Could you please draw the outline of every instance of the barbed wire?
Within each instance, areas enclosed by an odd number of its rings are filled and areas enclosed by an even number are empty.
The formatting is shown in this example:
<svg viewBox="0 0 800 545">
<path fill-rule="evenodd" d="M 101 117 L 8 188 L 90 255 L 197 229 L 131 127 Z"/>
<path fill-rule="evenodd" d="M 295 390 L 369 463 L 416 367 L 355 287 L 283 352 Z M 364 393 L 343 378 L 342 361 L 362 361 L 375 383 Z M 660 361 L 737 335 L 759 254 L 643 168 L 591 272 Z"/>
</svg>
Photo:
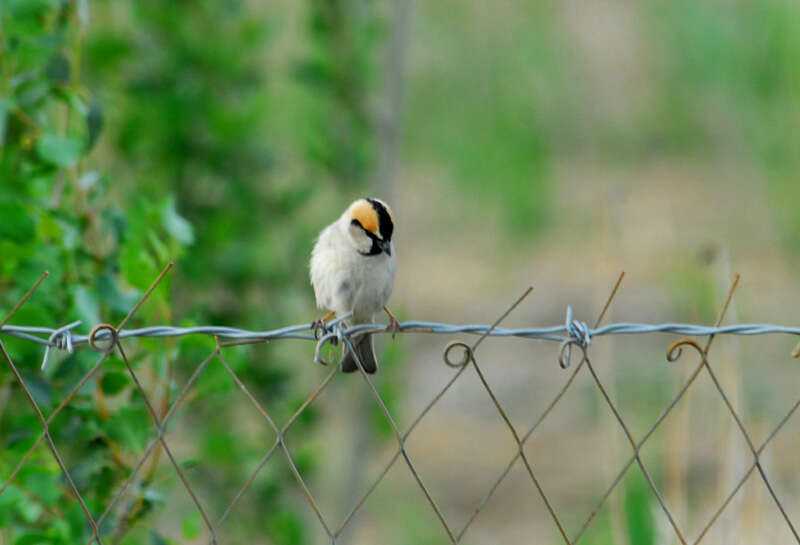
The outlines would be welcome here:
<svg viewBox="0 0 800 545">
<path fill-rule="evenodd" d="M 680 544 L 699 544 L 756 469 L 796 543 L 800 544 L 800 538 L 793 522 L 765 472 L 760 457 L 766 447 L 800 407 L 799 398 L 758 447 L 755 443 L 708 361 L 708 352 L 716 335 L 752 335 L 779 334 L 800 336 L 800 328 L 769 324 L 749 324 L 721 325 L 739 280 L 736 276 L 714 326 L 677 323 L 654 324 L 616 323 L 600 327 L 625 275 L 621 274 L 593 327 L 573 319 L 571 307 L 567 307 L 565 324 L 548 327 L 508 329 L 499 325 L 533 291 L 530 287 L 490 325 L 458 325 L 434 322 L 408 321 L 398 325 L 362 324 L 348 327 L 345 315 L 322 327 L 315 323 L 295 325 L 268 331 L 255 331 L 219 326 L 174 327 L 165 325 L 126 330 L 127 323 L 171 268 L 169 264 L 117 327 L 98 323 L 87 336 L 73 333 L 82 323 L 77 321 L 58 328 L 7 325 L 9 320 L 37 288 L 46 274 L 27 292 L 0 323 L 0 333 L 46 346 L 43 367 L 52 349 L 71 351 L 84 344 L 102 353 L 99 359 L 46 418 L 0 337 L 0 351 L 43 426 L 41 434 L 0 486 L 1 496 L 41 443 L 45 440 L 73 495 L 77 498 L 92 533 L 86 545 L 105 543 L 102 527 L 126 491 L 133 485 L 144 462 L 160 444 L 195 506 L 214 544 L 218 543 L 218 531 L 266 463 L 279 451 L 286 459 L 292 474 L 331 544 L 335 545 L 348 525 L 398 459 L 402 457 L 452 544 L 460 543 L 471 525 L 520 458 L 526 471 L 565 544 L 576 545 L 631 466 L 637 464 Z M 321 357 L 321 349 L 329 343 L 341 344 L 354 353 L 360 375 L 390 426 L 397 444 L 396 453 L 338 526 L 332 525 L 322 512 L 284 439 L 288 430 L 332 381 L 342 367 Z M 640 454 L 641 449 L 705 369 L 746 442 L 753 461 L 694 541 L 688 540 L 660 492 Z M 452 526 L 424 482 L 405 444 L 410 434 L 466 370 L 473 368 L 517 445 L 515 453 L 460 530 Z M 277 435 L 274 442 L 215 523 L 203 507 L 166 441 L 167 426 L 209 362 L 216 358 Z M 100 516 L 94 517 L 57 449 L 48 426 L 114 352 L 120 356 L 158 431 Z M 632 453 L 590 514 L 571 538 L 526 454 L 524 445 L 561 400 L 582 368 L 586 368 L 630 444 Z M 619 409 L 596 372 L 589 356 L 592 339 L 598 336 L 661 333 L 683 335 L 667 348 L 667 360 L 676 361 L 686 347 L 696 350 L 700 360 L 679 391 L 638 441 L 634 438 Z M 353 348 L 352 336 L 367 331 L 374 333 L 405 333 L 470 334 L 480 336 L 472 345 L 456 340 L 447 345 L 442 357 L 456 371 L 403 433 Z M 525 434 L 516 429 L 477 362 L 476 350 L 488 336 L 525 338 L 560 342 L 559 362 L 563 368 L 569 365 L 573 346 L 582 356 L 561 389 Z M 316 340 L 315 362 L 331 365 L 326 377 L 281 427 L 223 357 L 223 348 L 235 345 L 278 339 Z M 159 338 L 193 335 L 214 335 L 216 347 L 196 368 L 170 406 L 159 414 L 154 408 L 127 357 L 121 340 L 139 337 Z M 703 348 L 694 337 L 708 337 Z M 796 346 L 792 356 L 800 355 Z"/>
<path fill-rule="evenodd" d="M 375 323 L 346 326 L 346 321 L 351 315 L 340 316 L 323 327 L 324 333 L 321 337 L 314 332 L 315 324 L 299 324 L 271 330 L 258 331 L 225 326 L 210 325 L 183 327 L 164 325 L 122 330 L 119 334 L 119 339 L 181 337 L 195 335 L 206 335 L 230 340 L 247 341 L 263 341 L 285 339 L 295 339 L 317 341 L 322 344 L 364 332 L 379 333 L 422 333 L 450 335 L 464 333 L 478 336 L 486 334 L 493 337 L 515 337 L 529 339 L 572 343 L 588 346 L 595 337 L 614 335 L 631 335 L 661 333 L 693 337 L 702 337 L 714 335 L 752 335 L 785 334 L 800 336 L 800 327 L 761 323 L 746 323 L 721 326 L 712 326 L 683 323 L 665 323 L 657 324 L 622 322 L 591 328 L 586 323 L 572 318 L 572 307 L 567 306 L 565 324 L 538 328 L 493 328 L 489 325 L 475 324 L 453 324 L 415 320 L 400 322 L 395 328 L 383 324 Z M 84 323 L 79 320 L 57 328 L 38 326 L 26 326 L 6 325 L 0 326 L 0 333 L 46 346 L 42 369 L 47 365 L 52 348 L 72 353 L 76 346 L 91 344 L 92 334 L 77 334 L 72 331 Z M 108 340 L 109 333 L 107 329 L 100 329 L 95 336 L 97 340 Z"/>
</svg>

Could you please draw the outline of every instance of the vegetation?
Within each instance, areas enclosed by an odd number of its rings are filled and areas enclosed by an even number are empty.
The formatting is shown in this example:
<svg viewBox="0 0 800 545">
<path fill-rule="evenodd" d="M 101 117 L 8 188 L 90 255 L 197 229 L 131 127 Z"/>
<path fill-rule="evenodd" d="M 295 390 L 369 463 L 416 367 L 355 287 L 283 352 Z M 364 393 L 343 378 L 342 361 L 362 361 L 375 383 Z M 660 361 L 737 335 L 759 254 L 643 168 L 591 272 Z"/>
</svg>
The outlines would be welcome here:
<svg viewBox="0 0 800 545">
<path fill-rule="evenodd" d="M 193 240 L 193 228 L 178 212 L 169 195 L 137 199 L 124 209 L 112 198 L 114 179 L 89 167 L 89 156 L 102 135 L 104 112 L 96 96 L 82 83 L 82 46 L 87 30 L 88 15 L 86 2 L 4 2 L 0 9 L 2 25 L 2 66 L 0 79 L 0 196 L 1 306 L 8 310 L 46 269 L 51 276 L 15 317 L 20 323 L 51 323 L 79 319 L 88 324 L 121 319 L 170 257 L 179 257 Z M 118 486 L 129 474 L 153 427 L 144 405 L 127 376 L 122 361 L 113 357 L 75 396 L 49 428 L 90 510 L 98 516 L 105 508 Z M 88 540 L 88 525 L 44 442 L 0 498 L 0 527 L 5 528 L 4 539 L 12 543 L 74 543 Z M 41 353 L 29 343 L 8 342 L 9 349 L 40 407 L 48 416 L 99 357 L 90 351 L 78 351 L 40 373 Z M 41 428 L 5 362 L 0 373 L 0 426 L 3 449 L 0 470 L 5 478 L 38 438 Z M 169 394 L 171 370 L 178 355 L 174 347 L 164 345 L 133 355 L 133 366 L 152 377 L 152 394 L 161 404 Z M 146 478 L 126 499 L 132 506 L 125 519 L 108 519 L 107 532 L 119 532 L 144 517 L 161 501 L 162 494 Z M 168 278 L 137 317 L 147 320 L 169 320 L 172 284 Z"/>
<path fill-rule="evenodd" d="M 178 267 L 137 314 L 134 323 L 226 323 L 266 329 L 310 309 L 305 264 L 317 225 L 304 217 L 317 176 L 327 176 L 332 187 L 362 187 L 370 167 L 370 122 L 362 104 L 370 83 L 361 76 L 378 41 L 374 17 L 353 27 L 342 6 L 310 4 L 307 54 L 294 60 L 297 92 L 307 88 L 304 118 L 315 130 L 304 133 L 304 169 L 293 169 L 275 152 L 281 145 L 270 133 L 271 89 L 259 59 L 268 53 L 271 24 L 263 12 L 244 4 L 205 1 L 192 8 L 152 1 L 121 4 L 52 0 L 20 0 L 0 5 L 2 64 L 0 95 L 0 248 L 2 255 L 0 307 L 8 309 L 46 268 L 52 274 L 15 318 L 15 323 L 65 323 L 78 318 L 88 325 L 121 319 L 168 260 L 178 260 Z M 52 435 L 94 517 L 102 513 L 156 431 L 120 359 L 114 357 L 83 387 L 52 423 Z M 181 460 L 189 478 L 217 508 L 224 507 L 255 467 L 270 439 L 232 426 L 231 393 L 235 386 L 220 364 L 208 366 L 171 430 L 203 425 L 194 454 Z M 42 445 L 0 498 L 0 527 L 10 543 L 85 543 L 91 531 L 49 451 Z M 108 540 L 127 543 L 166 542 L 151 524 L 179 483 L 157 449 L 102 530 Z M 188 338 L 180 342 L 142 342 L 134 348 L 130 358 L 163 416 L 190 373 L 214 346 Z M 282 491 L 292 474 L 285 470 L 264 472 L 251 488 L 260 509 L 242 509 L 240 527 L 265 532 L 275 543 L 300 543 L 308 536 L 302 520 Z M 90 351 L 80 350 L 38 373 L 41 353 L 28 343 L 7 342 L 41 408 L 48 415 L 99 357 Z M 259 367 L 246 362 L 276 356 L 268 347 L 226 351 L 227 360 L 260 400 L 266 400 L 280 423 L 304 401 L 287 363 Z M 6 477 L 38 437 L 40 426 L 5 364 L 0 369 L 1 476 Z M 304 475 L 313 472 L 315 453 L 303 446 L 302 435 L 314 422 L 314 411 L 309 409 L 293 428 L 296 461 Z M 200 535 L 200 519 L 189 507 L 180 533 L 188 540 Z M 215 467 L 213 481 L 199 478 Z"/>
</svg>

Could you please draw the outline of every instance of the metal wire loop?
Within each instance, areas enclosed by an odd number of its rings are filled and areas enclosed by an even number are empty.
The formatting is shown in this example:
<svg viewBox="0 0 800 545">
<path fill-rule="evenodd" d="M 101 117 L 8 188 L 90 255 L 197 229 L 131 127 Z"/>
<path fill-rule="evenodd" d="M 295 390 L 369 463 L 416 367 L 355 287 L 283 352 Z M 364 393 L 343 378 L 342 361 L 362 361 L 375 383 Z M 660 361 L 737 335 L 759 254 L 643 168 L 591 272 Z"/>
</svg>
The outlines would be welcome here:
<svg viewBox="0 0 800 545">
<path fill-rule="evenodd" d="M 701 357 L 705 357 L 703 349 L 694 339 L 686 338 L 682 338 L 675 341 L 668 347 L 666 357 L 669 362 L 673 362 L 679 359 L 682 354 L 684 346 L 690 346 L 698 351 Z"/>
<path fill-rule="evenodd" d="M 341 337 L 341 331 L 333 331 L 326 334 L 319 339 L 316 345 L 314 356 L 314 362 L 326 366 L 336 364 L 332 359 L 326 359 L 322 353 L 323 348 L 326 344 L 330 344 L 334 346 L 338 345 Z"/>
<path fill-rule="evenodd" d="M 453 341 L 448 344 L 443 353 L 443 360 L 449 367 L 460 368 L 468 364 L 473 358 L 472 347 L 461 341 Z M 455 348 L 462 348 L 461 359 L 457 361 L 451 359 L 451 351 Z"/>
<path fill-rule="evenodd" d="M 88 341 L 91 348 L 99 352 L 103 352 L 108 353 L 112 351 L 118 342 L 118 333 L 116 328 L 110 324 L 102 323 L 97 325 L 91 330 Z M 103 345 L 98 343 L 98 340 L 108 344 Z"/>
<path fill-rule="evenodd" d="M 560 346 L 558 360 L 559 364 L 562 369 L 566 369 L 571 365 L 572 357 L 572 347 L 575 346 L 581 351 L 581 360 L 579 364 L 584 362 L 586 359 L 586 348 L 583 343 L 576 339 L 569 339 L 562 342 Z"/>
</svg>

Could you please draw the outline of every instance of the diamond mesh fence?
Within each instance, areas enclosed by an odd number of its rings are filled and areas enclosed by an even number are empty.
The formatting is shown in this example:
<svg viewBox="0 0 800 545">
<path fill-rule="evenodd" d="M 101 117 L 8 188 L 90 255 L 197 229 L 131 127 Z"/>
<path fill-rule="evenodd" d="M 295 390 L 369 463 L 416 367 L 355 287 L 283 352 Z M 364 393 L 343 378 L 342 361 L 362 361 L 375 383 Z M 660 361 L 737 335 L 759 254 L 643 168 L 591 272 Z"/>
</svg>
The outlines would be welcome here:
<svg viewBox="0 0 800 545">
<path fill-rule="evenodd" d="M 343 534 L 368 499 L 396 464 L 406 467 L 441 527 L 443 542 L 460 543 L 505 480 L 524 474 L 540 499 L 556 533 L 565 544 L 579 543 L 615 490 L 629 472 L 640 472 L 669 526 L 673 540 L 685 544 L 702 542 L 754 472 L 763 484 L 776 511 L 795 541 L 800 543 L 794 520 L 762 464 L 762 453 L 800 406 L 800 396 L 759 445 L 754 441 L 710 361 L 708 353 L 717 334 L 736 334 L 752 335 L 765 333 L 800 334 L 800 329 L 759 324 L 721 326 L 739 279 L 735 279 L 714 326 L 623 324 L 600 327 L 625 275 L 620 275 L 593 327 L 572 320 L 570 311 L 564 326 L 533 330 L 505 330 L 499 326 L 532 291 L 530 287 L 489 326 L 455 326 L 417 322 L 400 323 L 395 333 L 466 333 L 478 336 L 474 342 L 453 341 L 444 349 L 444 362 L 454 369 L 450 378 L 404 430 L 399 425 L 371 376 L 360 369 L 360 377 L 341 375 L 337 364 L 322 357 L 327 344 L 339 344 L 352 351 L 352 335 L 365 332 L 387 332 L 387 328 L 373 325 L 347 329 L 340 320 L 315 332 L 313 325 L 294 326 L 271 332 L 254 333 L 228 328 L 195 328 L 188 330 L 165 327 L 125 330 L 131 318 L 170 269 L 169 265 L 119 324 L 97 324 L 87 337 L 72 336 L 74 324 L 58 329 L 8 326 L 9 321 L 45 278 L 41 279 L 0 322 L 0 351 L 15 380 L 36 415 L 39 425 L 38 438 L 8 475 L 0 475 L 0 498 L 43 442 L 50 451 L 90 528 L 89 544 L 115 542 L 106 525 L 128 489 L 136 485 L 145 462 L 157 448 L 162 450 L 207 530 L 210 543 L 220 543 L 219 530 L 230 519 L 264 466 L 275 457 L 284 457 L 298 487 L 329 543 L 343 543 Z M 696 382 L 700 374 L 706 374 L 742 436 L 750 462 L 699 533 L 691 536 L 678 522 L 640 451 Z M 286 441 L 286 435 L 304 412 L 335 380 L 359 380 L 389 425 L 395 445 L 393 456 L 341 520 L 334 520 L 323 511 Z M 457 381 L 467 372 L 474 372 L 514 443 L 516 450 L 463 524 L 454 525 L 432 493 L 407 446 L 408 438 Z M 167 428 L 209 364 L 215 360 L 222 365 L 241 393 L 263 418 L 263 425 L 276 434 L 273 443 L 265 445 L 263 457 L 218 517 L 212 517 L 189 482 L 168 441 Z M 89 508 L 49 430 L 54 420 L 112 355 L 120 358 L 157 431 L 124 482 L 100 512 Z M 564 398 L 580 373 L 588 374 L 626 440 L 631 453 L 577 529 L 569 532 L 524 447 Z M 600 334 L 647 333 L 654 331 L 683 332 L 692 336 L 679 338 L 667 349 L 667 360 L 693 357 L 696 361 L 685 382 L 643 435 L 636 437 L 592 362 L 591 338 Z M 560 341 L 559 363 L 568 370 L 564 383 L 541 414 L 525 429 L 515 426 L 479 363 L 478 350 L 487 336 L 540 338 Z M 264 342 L 276 338 L 317 339 L 316 361 L 329 366 L 327 374 L 288 420 L 281 422 L 249 388 L 226 358 L 226 350 L 235 345 Z M 163 407 L 156 407 L 125 351 L 128 336 L 168 337 L 189 334 L 214 336 L 215 348 L 198 364 L 181 390 Z M 71 350 L 84 343 L 98 352 L 98 361 L 46 417 L 28 383 L 1 339 L 3 334 L 24 338 L 45 345 L 45 365 L 51 349 Z M 524 469 L 524 473 L 511 473 L 516 465 Z"/>
</svg>

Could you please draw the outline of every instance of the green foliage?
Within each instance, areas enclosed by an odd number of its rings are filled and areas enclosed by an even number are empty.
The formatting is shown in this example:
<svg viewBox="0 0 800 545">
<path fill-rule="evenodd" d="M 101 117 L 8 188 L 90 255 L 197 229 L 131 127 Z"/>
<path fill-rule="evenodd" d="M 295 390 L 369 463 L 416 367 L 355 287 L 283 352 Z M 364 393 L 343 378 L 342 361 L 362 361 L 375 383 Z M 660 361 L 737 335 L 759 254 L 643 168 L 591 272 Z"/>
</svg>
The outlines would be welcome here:
<svg viewBox="0 0 800 545">
<path fill-rule="evenodd" d="M 123 177 L 122 190 L 128 196 L 143 194 L 174 195 L 181 212 L 193 226 L 193 231 L 170 219 L 170 208 L 160 211 L 176 239 L 195 242 L 176 273 L 180 277 L 177 315 L 191 310 L 206 320 L 264 328 L 284 323 L 308 300 L 307 283 L 303 270 L 314 234 L 301 215 L 314 187 L 307 177 L 286 176 L 290 166 L 276 156 L 268 121 L 280 104 L 272 105 L 268 64 L 264 64 L 273 25 L 265 9 L 238 2 L 202 1 L 188 9 L 182 4 L 149 0 L 98 7 L 96 17 L 102 21 L 87 38 L 88 79 L 99 82 L 116 107 L 105 122 L 113 147 L 103 160 Z M 129 262 L 132 270 L 139 266 L 134 254 Z M 270 304 L 270 313 L 263 313 L 263 305 Z"/>
<path fill-rule="evenodd" d="M 88 74 L 119 107 L 109 115 L 106 125 L 113 147 L 105 159 L 110 168 L 125 173 L 122 192 L 135 201 L 139 212 L 129 223 L 132 231 L 141 233 L 156 223 L 178 242 L 194 246 L 178 267 L 173 312 L 180 317 L 190 313 L 196 321 L 266 329 L 293 319 L 308 299 L 305 266 L 312 236 L 298 217 L 311 193 L 311 183 L 282 184 L 265 121 L 271 110 L 263 56 L 267 53 L 272 24 L 261 9 L 238 2 L 201 1 L 188 10 L 183 4 L 147 0 L 116 5 L 98 5 L 97 17 L 104 23 L 96 26 L 87 41 Z M 231 425 L 231 407 L 247 402 L 221 365 L 212 362 L 198 380 L 193 392 L 202 400 L 183 416 L 189 426 L 202 426 L 203 432 L 195 437 L 191 473 L 213 468 L 214 480 L 208 491 L 221 509 L 225 507 L 264 453 L 264 444 L 231 440 L 233 434 L 249 438 L 253 421 Z M 260 401 L 279 399 L 276 417 L 280 423 L 286 410 L 283 396 L 294 390 L 290 374 L 276 363 L 253 365 L 253 361 L 272 360 L 269 346 L 250 350 L 227 349 L 225 358 Z M 265 499 L 256 510 L 243 510 L 238 518 L 252 517 L 244 526 L 266 529 L 270 538 L 280 541 L 286 525 L 271 522 L 287 509 L 280 493 L 265 494 L 266 489 L 280 490 L 288 482 L 282 476 L 257 480 L 256 493 Z M 150 242 L 149 255 L 134 251 L 121 255 L 121 267 L 138 288 L 151 277 L 156 257 L 172 250 Z M 187 365 L 176 369 L 182 383 L 213 347 L 200 340 L 184 339 L 178 351 Z M 191 539 L 197 519 L 183 522 L 184 539 Z M 157 205 L 137 199 L 143 193 L 163 196 Z M 125 431 L 128 442 L 142 439 Z"/>
<path fill-rule="evenodd" d="M 311 2 L 307 36 L 310 46 L 289 76 L 306 89 L 302 169 L 277 154 L 269 119 L 275 109 L 266 58 L 273 26 L 264 9 L 247 3 L 202 1 L 192 6 L 148 0 L 128 3 L 94 2 L 88 28 L 88 1 L 46 0 L 2 4 L 3 51 L 0 102 L 0 138 L 5 144 L 0 161 L 0 249 L 7 258 L 0 265 L 4 309 L 47 267 L 53 273 L 34 299 L 15 318 L 15 323 L 58 323 L 77 318 L 89 325 L 123 316 L 168 260 L 181 259 L 176 271 L 137 314 L 146 323 L 170 322 L 175 316 L 191 316 L 191 323 L 227 323 L 266 330 L 311 310 L 305 263 L 318 225 L 305 219 L 317 178 L 327 179 L 330 186 L 362 186 L 372 166 L 372 128 L 367 109 L 373 57 L 380 35 L 377 15 L 369 9 L 351 13 L 345 3 Z M 121 361 L 111 358 L 54 422 L 76 481 L 95 515 L 102 511 L 156 430 Z M 231 441 L 252 436 L 252 420 L 231 424 L 231 413 L 247 403 L 220 364 L 211 363 L 192 391 L 192 410 L 178 413 L 176 428 L 199 429 L 186 470 L 190 476 L 213 468 L 214 482 L 204 492 L 225 506 L 263 454 L 264 439 Z M 196 365 L 214 348 L 203 340 L 143 341 L 130 354 L 133 366 L 153 381 L 145 385 L 155 407 L 166 407 Z M 225 350 L 225 358 L 280 423 L 306 396 L 293 382 L 290 366 L 275 361 L 270 346 Z M 157 532 L 143 532 L 141 523 L 158 508 L 172 481 L 152 462 L 145 463 L 135 490 L 121 500 L 120 517 L 111 516 L 104 527 L 113 543 L 165 542 Z M 279 544 L 305 541 L 302 521 L 281 492 L 293 479 L 289 472 L 261 475 L 250 490 L 259 500 L 259 510 L 243 510 L 240 517 Z M 40 352 L 27 344 L 11 342 L 35 398 L 50 410 L 95 362 L 95 355 L 84 350 L 51 366 L 45 378 L 35 371 Z M 36 422 L 21 403 L 4 412 L 0 435 L 11 437 L 18 457 L 0 458 L 2 477 L 35 438 Z M 313 473 L 317 456 L 302 440 L 317 420 L 311 410 L 292 427 L 294 455 L 303 472 Z M 49 513 L 26 500 L 11 523 L 26 536 L 48 531 Z M 34 462 L 59 475 L 44 449 Z M 88 526 L 77 516 L 74 530 L 82 541 Z M 14 403 L 20 394 L 9 377 L 1 376 L 12 393 Z M 185 540 L 194 535 L 191 519 L 182 525 Z M 67 502 L 68 492 L 59 486 L 59 502 Z M 30 526 L 17 526 L 23 514 Z"/>
<path fill-rule="evenodd" d="M 184 519 L 181 526 L 182 530 L 182 537 L 187 540 L 193 540 L 199 538 L 201 531 L 201 520 L 199 512 L 197 512 Z"/>
<path fill-rule="evenodd" d="M 284 78 L 304 92 L 295 145 L 305 152 L 294 157 L 272 132 L 277 110 L 268 59 L 275 25 L 264 9 L 251 3 L 200 1 L 189 9 L 181 3 L 66 0 L 14 0 L 0 3 L 0 261 L 0 308 L 8 309 L 46 268 L 52 274 L 14 319 L 17 324 L 61 324 L 80 318 L 85 326 L 120 320 L 170 259 L 179 264 L 138 312 L 132 325 L 183 321 L 183 325 L 211 322 L 267 330 L 311 310 L 306 264 L 319 220 L 309 219 L 309 205 L 321 179 L 338 194 L 362 186 L 373 168 L 373 129 L 368 107 L 380 29 L 378 11 L 366 2 L 358 11 L 341 2 L 309 2 L 307 46 Z M 97 516 L 105 509 L 157 431 L 123 361 L 112 356 L 51 424 L 53 437 L 90 511 Z M 201 496 L 224 507 L 255 467 L 273 434 L 258 416 L 232 420 L 248 403 L 220 364 L 211 361 L 169 429 L 171 435 L 189 429 L 192 452 L 179 462 Z M 0 498 L 0 536 L 13 543 L 85 543 L 90 529 L 47 449 L 41 446 Z M 151 527 L 176 481 L 170 468 L 161 468 L 158 448 L 101 529 L 108 544 L 174 543 Z M 126 341 L 125 347 L 154 407 L 162 415 L 195 366 L 214 349 L 213 340 L 189 339 Z M 226 526 L 244 542 L 265 535 L 274 543 L 306 543 L 305 520 L 286 499 L 285 488 L 297 486 L 290 472 L 264 470 L 249 490 L 259 509 L 241 509 Z M 277 361 L 271 346 L 225 349 L 225 359 L 281 424 L 308 395 L 294 383 L 293 363 Z M 42 351 L 29 343 L 7 341 L 35 399 L 48 415 L 99 357 L 87 349 L 54 358 L 44 375 L 38 371 Z M 5 367 L 0 367 L 0 400 L 0 480 L 6 477 L 38 436 L 40 425 Z M 305 477 L 313 475 L 319 454 L 303 441 L 318 421 L 313 407 L 292 426 L 292 454 Z M 202 528 L 194 516 L 176 521 L 174 530 L 190 541 Z"/>
<path fill-rule="evenodd" d="M 124 209 L 113 205 L 113 180 L 87 167 L 104 122 L 100 104 L 80 79 L 81 43 L 86 33 L 84 3 L 56 0 L 24 1 L 0 3 L 0 140 L 0 254 L 0 308 L 8 311 L 46 268 L 52 273 L 33 297 L 14 318 L 14 323 L 52 325 L 80 319 L 89 327 L 101 321 L 119 321 L 167 260 L 179 258 L 192 230 L 166 195 L 159 200 L 141 198 Z M 51 435 L 90 511 L 96 516 L 104 510 L 116 489 L 126 478 L 155 428 L 120 361 L 112 359 L 77 393 L 50 426 Z M 88 525 L 48 448 L 42 446 L 35 451 L 0 498 L 0 531 L 7 542 L 67 544 L 88 540 Z M 99 357 L 90 351 L 80 351 L 58 362 L 52 360 L 46 373 L 39 373 L 42 351 L 28 343 L 6 343 L 36 402 L 48 416 Z M 0 368 L 0 446 L 0 477 L 5 480 L 42 431 L 41 427 L 5 363 Z M 169 289 L 158 289 L 138 317 L 160 322 L 170 301 Z M 154 368 L 154 362 L 168 354 L 164 345 L 144 355 L 134 354 L 134 366 Z M 153 490 L 144 482 L 127 496 L 132 502 L 145 501 Z M 129 512 L 128 524 L 142 518 L 148 511 Z M 106 396 L 115 396 L 116 403 L 107 403 Z M 123 266 L 133 260 L 138 267 Z M 110 518 L 112 530 L 118 522 Z"/>
<path fill-rule="evenodd" d="M 302 520 L 294 512 L 285 510 L 275 513 L 269 520 L 267 529 L 272 535 L 279 536 L 277 543 L 281 545 L 288 545 L 305 542 L 306 538 L 305 525 Z"/>
<path fill-rule="evenodd" d="M 310 50 L 305 59 L 298 61 L 295 67 L 295 76 L 314 93 L 315 100 L 308 124 L 308 142 L 307 151 L 310 162 L 342 184 L 353 187 L 363 182 L 369 173 L 374 161 L 373 123 L 368 107 L 374 73 L 375 47 L 382 34 L 381 21 L 372 2 L 360 1 L 353 3 L 341 0 L 311 0 L 307 22 Z"/>
</svg>

